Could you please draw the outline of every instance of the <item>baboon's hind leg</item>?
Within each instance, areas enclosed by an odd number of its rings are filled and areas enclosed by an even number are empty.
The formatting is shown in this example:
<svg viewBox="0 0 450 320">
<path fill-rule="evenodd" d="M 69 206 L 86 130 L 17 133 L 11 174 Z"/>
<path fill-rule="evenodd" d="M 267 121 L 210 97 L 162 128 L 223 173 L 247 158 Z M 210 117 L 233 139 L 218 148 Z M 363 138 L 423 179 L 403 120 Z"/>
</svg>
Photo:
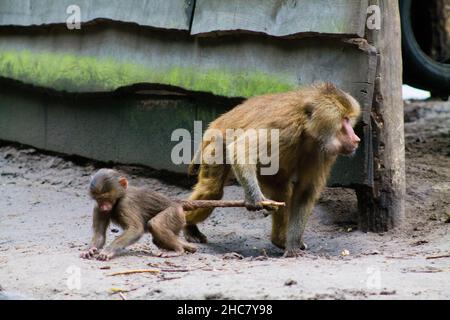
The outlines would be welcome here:
<svg viewBox="0 0 450 320">
<path fill-rule="evenodd" d="M 184 212 L 181 207 L 170 207 L 157 214 L 154 218 L 152 218 L 147 224 L 149 231 L 152 235 L 154 244 L 163 249 L 176 251 L 178 253 L 182 253 L 186 251 L 191 252 L 195 252 L 196 250 L 195 246 L 189 244 L 183 241 L 179 237 L 180 230 L 186 225 Z"/>
</svg>

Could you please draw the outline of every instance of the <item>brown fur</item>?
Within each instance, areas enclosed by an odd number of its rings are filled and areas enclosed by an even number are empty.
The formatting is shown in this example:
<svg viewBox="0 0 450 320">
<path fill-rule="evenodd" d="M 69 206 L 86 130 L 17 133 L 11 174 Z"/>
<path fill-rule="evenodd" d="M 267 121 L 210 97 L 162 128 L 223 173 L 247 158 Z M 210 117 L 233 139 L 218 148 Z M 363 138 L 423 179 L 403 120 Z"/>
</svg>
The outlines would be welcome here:
<svg viewBox="0 0 450 320">
<path fill-rule="evenodd" d="M 104 246 L 106 238 L 106 230 L 111 220 L 125 231 L 97 255 L 99 260 L 107 260 L 113 257 L 121 250 L 139 240 L 146 230 L 153 235 L 153 241 L 158 247 L 169 250 L 173 250 L 179 253 L 186 251 L 195 252 L 196 248 L 179 239 L 179 233 L 185 225 L 185 215 L 180 202 L 174 201 L 163 195 L 146 188 L 128 187 L 127 181 L 114 170 L 106 169 L 101 169 L 93 176 L 90 186 L 90 194 L 97 202 L 93 214 L 93 224 L 94 234 L 88 250 L 82 253 L 82 258 L 91 258 L 100 249 Z M 112 206 L 109 212 L 101 212 L 100 207 L 102 203 L 109 201 Z"/>
<path fill-rule="evenodd" d="M 206 199 L 220 199 L 223 194 L 223 188 L 231 168 L 244 189 L 249 209 L 259 209 L 258 203 L 268 198 L 275 201 L 286 202 L 286 207 L 282 207 L 272 212 L 272 232 L 271 239 L 274 244 L 282 248 L 286 248 L 286 256 L 297 255 L 305 246 L 302 239 L 304 229 L 308 218 L 316 201 L 324 187 L 332 165 L 338 154 L 347 154 L 355 149 L 359 140 L 353 140 L 343 132 L 343 120 L 348 117 L 353 127 L 360 113 L 360 107 L 356 100 L 348 94 L 338 89 L 333 84 L 318 84 L 287 93 L 271 94 L 251 98 L 214 121 L 210 124 L 209 129 L 219 129 L 225 137 L 225 129 L 279 129 L 280 134 L 279 155 L 279 170 L 274 176 L 260 175 L 258 171 L 259 165 L 217 164 L 201 163 L 197 183 L 189 200 Z M 212 212 L 212 208 L 202 208 L 186 212 L 187 225 L 185 229 L 185 235 L 188 240 L 194 242 L 206 242 L 206 238 L 198 229 L 196 224 L 206 219 Z M 203 140 L 202 151 L 211 142 Z M 198 152 L 197 157 L 202 155 Z M 191 170 L 195 169 L 193 164 Z"/>
</svg>

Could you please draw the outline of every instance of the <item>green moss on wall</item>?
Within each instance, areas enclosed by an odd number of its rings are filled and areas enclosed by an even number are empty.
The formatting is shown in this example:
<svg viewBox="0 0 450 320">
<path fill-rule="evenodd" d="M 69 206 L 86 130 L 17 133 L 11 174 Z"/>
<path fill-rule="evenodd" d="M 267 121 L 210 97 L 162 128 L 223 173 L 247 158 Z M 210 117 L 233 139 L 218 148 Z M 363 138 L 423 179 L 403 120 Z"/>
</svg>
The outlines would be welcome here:
<svg viewBox="0 0 450 320">
<path fill-rule="evenodd" d="M 190 90 L 211 92 L 217 95 L 249 97 L 265 93 L 281 92 L 290 90 L 295 86 L 280 76 L 251 71 L 235 72 L 228 70 L 208 70 L 180 67 L 174 67 L 167 69 L 159 69 L 131 63 L 123 63 L 110 59 L 100 59 L 92 57 L 50 53 L 32 53 L 28 51 L 22 51 L 16 52 L 9 51 L 0 53 L 0 76 L 17 80 L 34 85 L 73 92 L 111 91 L 120 87 L 142 82 L 167 84 L 181 87 Z"/>
</svg>

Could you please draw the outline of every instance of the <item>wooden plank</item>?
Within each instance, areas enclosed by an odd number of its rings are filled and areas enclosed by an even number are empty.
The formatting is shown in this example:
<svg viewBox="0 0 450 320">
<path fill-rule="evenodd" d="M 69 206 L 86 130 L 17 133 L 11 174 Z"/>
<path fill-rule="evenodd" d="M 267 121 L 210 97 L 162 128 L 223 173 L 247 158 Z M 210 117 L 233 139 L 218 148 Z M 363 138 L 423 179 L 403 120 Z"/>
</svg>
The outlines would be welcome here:
<svg viewBox="0 0 450 320">
<path fill-rule="evenodd" d="M 369 1 L 327 0 L 233 0 L 197 0 L 191 33 L 196 34 L 204 34 L 220 32 L 230 32 L 238 30 L 243 30 L 267 34 L 273 36 L 302 36 L 315 33 L 333 35 L 337 34 L 358 37 L 364 37 L 366 13 Z"/>
<path fill-rule="evenodd" d="M 73 92 L 97 92 L 108 91 L 141 82 L 167 84 L 195 91 L 203 91 L 229 97 L 247 97 L 272 92 L 286 91 L 316 81 L 330 81 L 351 92 L 367 108 L 371 103 L 376 58 L 369 48 L 360 49 L 357 45 L 344 43 L 338 39 L 282 39 L 251 35 L 241 35 L 239 39 L 229 37 L 197 39 L 177 32 L 146 30 L 145 34 L 140 33 L 138 27 L 121 25 L 114 27 L 93 25 L 81 33 L 68 31 L 62 28 L 49 34 L 46 30 L 21 30 L 20 34 L 12 30 L 0 29 L 0 76 L 39 86 Z"/>
<path fill-rule="evenodd" d="M 378 50 L 378 65 L 375 84 L 373 106 L 371 110 L 372 126 L 372 142 L 374 157 L 374 187 L 365 186 L 357 188 L 358 203 L 360 214 L 360 229 L 364 231 L 372 231 L 376 232 L 385 231 L 401 224 L 405 215 L 405 153 L 402 90 L 402 64 L 400 19 L 398 2 L 389 0 L 371 0 L 372 4 L 380 6 L 382 18 L 382 23 L 380 31 L 375 29 L 369 32 L 369 42 L 375 45 Z"/>
<path fill-rule="evenodd" d="M 172 132 L 176 129 L 183 128 L 188 130 L 193 138 L 194 120 L 202 121 L 203 131 L 207 128 L 208 123 L 231 108 L 234 103 L 225 100 L 217 101 L 209 99 L 193 99 L 193 97 L 143 97 L 127 94 L 82 95 L 60 94 L 56 95 L 44 94 L 32 89 L 0 81 L 0 140 L 13 141 L 45 150 L 84 157 L 107 162 L 111 161 L 120 163 L 145 165 L 157 169 L 167 170 L 186 175 L 187 164 L 176 165 L 171 161 L 171 150 L 179 141 L 171 141 Z M 364 183 L 364 149 L 362 145 L 356 156 L 351 158 L 340 158 L 329 180 L 329 185 L 338 185 L 349 186 Z M 371 139 L 365 138 L 363 144 Z M 193 145 L 191 153 L 196 150 Z"/>
<path fill-rule="evenodd" d="M 202 109 L 201 118 L 204 122 L 203 128 L 219 114 L 223 113 L 232 106 L 220 102 L 197 100 L 192 98 L 156 97 L 149 98 L 130 94 L 108 94 L 100 96 L 90 95 L 77 96 L 68 94 L 56 95 L 44 94 L 31 89 L 17 86 L 13 84 L 0 83 L 0 140 L 16 142 L 47 150 L 108 162 L 146 165 L 156 169 L 162 169 L 186 174 L 187 165 L 175 165 L 171 159 L 171 150 L 179 141 L 171 141 L 171 134 L 175 129 L 184 128 L 193 134 L 194 121 L 197 120 L 197 109 Z"/>
<path fill-rule="evenodd" d="M 45 105 L 41 104 L 39 100 L 19 98 L 21 93 L 11 94 L 11 87 L 0 84 L 0 139 L 10 141 L 18 142 L 39 147 L 44 148 L 46 144 L 45 127 L 45 120 L 46 114 Z"/>
<path fill-rule="evenodd" d="M 94 1 L 88 0 L 2 0 L 0 3 L 0 26 L 10 25 L 19 26 L 45 25 L 52 24 L 66 24 L 66 21 L 69 16 L 66 11 L 70 5 L 75 5 L 79 6 L 81 14 L 81 23 L 99 19 L 108 19 L 118 21 L 134 23 L 145 26 L 160 28 L 183 30 L 189 30 L 191 21 L 194 0 L 130 0 L 126 1 L 116 0 L 98 0 Z"/>
<path fill-rule="evenodd" d="M 190 101 L 156 99 L 149 103 L 134 97 L 115 97 L 111 96 L 103 99 L 94 98 L 80 99 L 76 101 L 50 99 L 51 102 L 46 104 L 47 112 L 47 119 L 46 130 L 47 140 L 46 149 L 53 150 L 64 153 L 75 154 L 104 161 L 111 161 L 120 163 L 143 164 L 159 170 L 163 169 L 177 172 L 181 171 L 185 172 L 185 168 L 174 164 L 171 160 L 171 150 L 175 144 L 170 138 L 173 130 L 182 127 L 190 130 L 194 123 L 195 111 L 195 105 Z M 176 117 L 170 116 L 176 114 Z"/>
</svg>

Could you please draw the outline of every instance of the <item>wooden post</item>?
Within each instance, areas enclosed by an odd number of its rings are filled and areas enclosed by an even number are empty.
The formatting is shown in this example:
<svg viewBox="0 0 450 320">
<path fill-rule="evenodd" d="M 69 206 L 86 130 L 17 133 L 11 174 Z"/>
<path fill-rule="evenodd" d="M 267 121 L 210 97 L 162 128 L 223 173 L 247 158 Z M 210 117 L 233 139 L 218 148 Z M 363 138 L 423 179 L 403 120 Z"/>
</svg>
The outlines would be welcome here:
<svg viewBox="0 0 450 320">
<path fill-rule="evenodd" d="M 367 30 L 367 37 L 370 44 L 374 45 L 377 49 L 378 62 L 371 115 L 374 179 L 374 187 L 358 187 L 356 190 L 360 215 L 359 225 L 361 230 L 378 232 L 385 231 L 400 224 L 404 217 L 405 179 L 403 104 L 401 91 L 402 75 L 401 38 L 399 6 L 397 1 L 387 0 L 370 1 L 372 5 L 378 5 L 381 11 L 381 29 Z"/>
</svg>

